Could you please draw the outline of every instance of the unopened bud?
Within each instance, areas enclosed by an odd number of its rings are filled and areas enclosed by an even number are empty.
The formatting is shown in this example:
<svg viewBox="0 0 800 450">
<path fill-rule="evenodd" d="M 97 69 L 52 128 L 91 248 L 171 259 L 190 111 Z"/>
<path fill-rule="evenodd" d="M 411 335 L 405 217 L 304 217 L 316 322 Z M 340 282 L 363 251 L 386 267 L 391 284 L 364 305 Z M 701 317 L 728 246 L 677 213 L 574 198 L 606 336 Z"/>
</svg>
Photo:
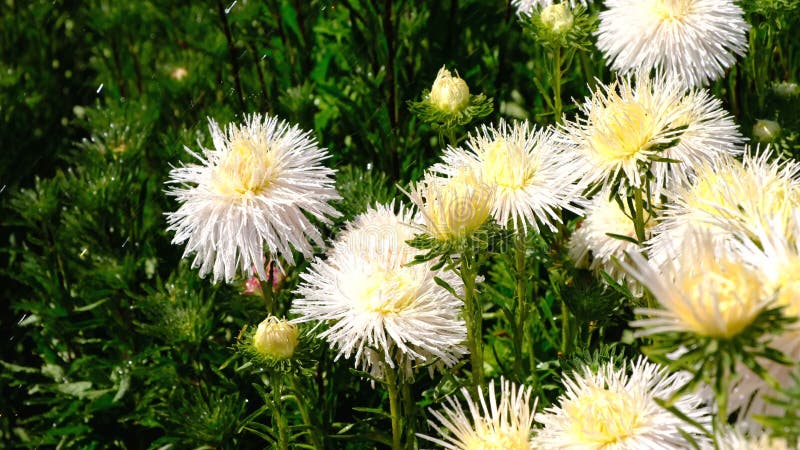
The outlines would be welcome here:
<svg viewBox="0 0 800 450">
<path fill-rule="evenodd" d="M 298 343 L 299 330 L 296 325 L 288 322 L 284 319 L 279 319 L 274 316 L 269 316 L 259 324 L 253 339 L 253 346 L 260 354 L 275 359 L 288 359 L 293 355 Z"/>
<path fill-rule="evenodd" d="M 781 127 L 776 121 L 761 119 L 756 122 L 753 128 L 753 134 L 761 143 L 769 143 L 774 141 L 779 135 L 781 131 Z"/>
<path fill-rule="evenodd" d="M 567 32 L 573 27 L 574 17 L 568 5 L 564 3 L 557 3 L 549 6 L 543 9 L 540 16 L 543 25 L 556 34 L 563 34 Z"/>
<path fill-rule="evenodd" d="M 453 77 L 450 72 L 443 66 L 439 71 L 430 92 L 430 100 L 433 105 L 442 110 L 450 112 L 457 112 L 461 110 L 469 104 L 470 96 L 468 86 L 465 81 L 457 76 Z"/>
</svg>

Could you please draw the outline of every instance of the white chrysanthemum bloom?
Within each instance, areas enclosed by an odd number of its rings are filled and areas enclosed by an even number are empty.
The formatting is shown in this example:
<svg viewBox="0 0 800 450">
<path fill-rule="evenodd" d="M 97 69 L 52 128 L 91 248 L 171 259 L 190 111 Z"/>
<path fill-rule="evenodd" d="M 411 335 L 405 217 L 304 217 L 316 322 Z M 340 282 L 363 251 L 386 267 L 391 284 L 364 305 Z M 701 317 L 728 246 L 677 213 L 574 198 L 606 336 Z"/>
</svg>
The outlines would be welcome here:
<svg viewBox="0 0 800 450">
<path fill-rule="evenodd" d="M 494 197 L 494 189 L 483 181 L 475 170 L 467 165 L 452 169 L 452 175 L 441 177 L 432 172 L 426 173 L 423 180 L 413 185 L 410 193 L 406 193 L 412 202 L 417 206 L 424 221 L 426 232 L 435 238 L 444 241 L 461 239 L 470 235 L 480 227 L 489 219 Z"/>
<path fill-rule="evenodd" d="M 777 438 L 773 438 L 766 434 L 747 435 L 743 429 L 727 428 L 716 433 L 716 440 L 719 450 L 785 450 L 796 449 L 798 445 L 790 446 L 785 439 Z"/>
<path fill-rule="evenodd" d="M 453 113 L 460 111 L 469 105 L 470 97 L 469 88 L 466 82 L 457 75 L 453 77 L 444 65 L 439 71 L 429 93 L 429 99 L 432 104 L 441 110 Z"/>
<path fill-rule="evenodd" d="M 760 227 L 748 233 L 738 233 L 737 250 L 742 253 L 743 258 L 751 262 L 767 281 L 768 291 L 774 293 L 775 306 L 782 306 L 784 315 L 796 319 L 800 319 L 800 242 L 787 236 L 782 218 L 773 218 L 767 227 Z M 738 421 L 754 429 L 760 429 L 760 424 L 753 418 L 759 416 L 782 416 L 785 412 L 780 406 L 766 401 L 767 397 L 778 398 L 778 393 L 765 381 L 742 364 L 738 371 L 741 377 L 728 398 L 731 409 L 741 408 Z M 792 361 L 800 361 L 800 325 L 795 324 L 772 338 L 769 345 L 785 354 Z M 781 386 L 790 386 L 795 382 L 792 376 L 797 365 L 784 365 L 768 360 L 758 361 Z M 791 221 L 792 236 L 800 236 L 800 209 L 796 209 Z"/>
<path fill-rule="evenodd" d="M 632 326 L 641 328 L 635 335 L 639 336 L 667 332 L 687 332 L 698 336 L 729 339 L 738 335 L 769 305 L 773 298 L 765 279 L 759 270 L 737 252 L 715 245 L 712 235 L 704 230 L 691 228 L 679 251 L 672 251 L 677 256 L 659 272 L 653 264 L 637 253 L 629 253 L 630 264 L 622 261 L 623 267 L 652 293 L 663 309 L 640 308 L 635 312 L 649 317 L 631 322 Z"/>
<path fill-rule="evenodd" d="M 633 221 L 614 198 L 609 200 L 609 192 L 603 191 L 595 196 L 586 207 L 585 218 L 576 229 L 569 242 L 569 255 L 577 267 L 586 267 L 596 272 L 603 270 L 619 283 L 626 285 L 634 295 L 641 296 L 643 292 L 641 285 L 631 278 L 614 260 L 625 260 L 629 252 L 639 251 L 639 246 L 631 242 L 615 237 L 609 236 L 609 233 L 628 237 L 633 239 L 637 238 Z M 654 222 L 646 214 L 645 221 L 645 235 L 648 239 Z"/>
<path fill-rule="evenodd" d="M 430 408 L 430 413 L 439 423 L 429 420 L 429 424 L 439 433 L 440 438 L 419 434 L 418 436 L 451 450 L 527 450 L 532 449 L 530 442 L 533 420 L 538 399 L 531 404 L 532 387 L 519 386 L 507 380 L 500 380 L 500 399 L 498 403 L 495 393 L 494 380 L 489 384 L 488 403 L 480 386 L 478 388 L 479 400 L 473 400 L 465 387 L 461 391 L 466 401 L 468 413 L 455 396 L 448 396 L 441 412 Z"/>
<path fill-rule="evenodd" d="M 579 198 L 584 187 L 574 182 L 581 176 L 581 166 L 575 163 L 573 156 L 561 139 L 556 139 L 554 130 L 537 128 L 526 122 L 518 122 L 512 126 L 501 120 L 497 127 L 485 127 L 470 136 L 465 148 L 448 147 L 442 158 L 443 162 L 435 165 L 431 170 L 454 178 L 464 166 L 469 167 L 484 183 L 494 190 L 494 198 L 490 205 L 492 215 L 500 226 L 525 230 L 531 225 L 538 233 L 540 223 L 553 231 L 557 224 L 561 222 L 561 210 L 565 209 L 580 214 L 580 210 L 574 202 Z"/>
<path fill-rule="evenodd" d="M 193 267 L 200 267 L 201 277 L 212 271 L 214 281 L 232 281 L 239 270 L 247 278 L 255 273 L 263 280 L 267 279 L 264 263 L 266 250 L 270 255 L 280 255 L 293 265 L 292 247 L 307 257 L 313 253 L 312 242 L 323 246 L 323 238 L 306 213 L 324 223 L 330 223 L 329 217 L 336 217 L 341 214 L 326 202 L 340 198 L 334 187 L 333 171 L 320 163 L 330 156 L 325 149 L 319 147 L 311 134 L 274 117 L 255 114 L 246 117 L 243 125 L 231 124 L 223 131 L 215 121 L 209 119 L 214 148 L 203 150 L 202 155 L 187 149 L 202 164 L 191 164 L 172 169 L 168 184 L 177 185 L 168 192 L 181 203 L 177 211 L 167 214 L 168 229 L 176 232 L 172 242 L 178 244 L 186 243 L 185 256 L 194 254 Z"/>
<path fill-rule="evenodd" d="M 622 174 L 634 188 L 644 185 L 640 165 L 647 165 L 655 178 L 653 189 L 656 197 L 663 186 L 686 182 L 698 164 L 714 160 L 724 155 L 734 155 L 742 153 L 739 144 L 744 140 L 738 132 L 731 116 L 722 109 L 721 102 L 705 91 L 685 93 L 676 79 L 658 74 L 652 79 L 644 73 L 638 73 L 635 83 L 630 77 L 621 78 L 609 86 L 601 85 L 580 108 L 583 117 L 565 123 L 564 129 L 568 138 L 576 144 L 581 158 L 587 166 L 587 183 L 607 182 Z M 664 158 L 678 162 L 650 161 L 654 158 Z"/>
<path fill-rule="evenodd" d="M 712 235 L 716 246 L 726 246 L 735 231 L 749 232 L 765 225 L 767 219 L 778 220 L 785 225 L 783 234 L 790 236 L 793 232 L 788 224 L 793 210 L 800 205 L 800 166 L 797 162 L 777 159 L 770 161 L 772 152 L 767 151 L 754 155 L 745 154 L 742 163 L 732 158 L 721 158 L 712 164 L 703 164 L 697 168 L 694 184 L 675 186 L 666 192 L 669 202 L 665 206 L 648 247 L 650 259 L 660 266 L 674 259 L 673 250 L 682 250 L 689 228 L 700 228 Z"/>
<path fill-rule="evenodd" d="M 512 4 L 516 9 L 518 15 L 522 17 L 526 16 L 530 16 L 535 8 L 539 8 L 543 9 L 561 3 L 568 4 L 572 8 L 579 4 L 586 6 L 592 2 L 585 0 L 565 0 L 561 2 L 558 0 L 513 0 Z"/>
<path fill-rule="evenodd" d="M 742 10 L 733 0 L 605 0 L 607 10 L 600 13 L 597 47 L 602 51 L 611 65 L 612 70 L 627 73 L 640 69 L 647 71 L 658 69 L 678 78 L 685 87 L 694 87 L 704 85 L 721 77 L 726 69 L 735 63 L 736 55 L 744 55 L 748 46 L 747 38 L 749 29 Z"/>
<path fill-rule="evenodd" d="M 384 365 L 399 367 L 403 376 L 412 377 L 414 365 L 438 359 L 437 366 L 453 366 L 465 353 L 466 325 L 459 316 L 462 302 L 436 283 L 435 278 L 439 277 L 457 290 L 462 289 L 459 279 L 452 271 L 430 270 L 435 261 L 412 265 L 406 265 L 418 251 L 404 242 L 414 236 L 411 213 L 402 208 L 396 215 L 390 206 L 379 206 L 360 215 L 337 242 L 326 260 L 316 258 L 308 271 L 300 275 L 302 282 L 296 291 L 298 298 L 293 302 L 292 313 L 299 315 L 294 322 L 320 321 L 328 323 L 328 327 L 318 336 L 327 339 L 338 352 L 337 358 L 354 356 L 357 367 L 370 370 L 377 378 L 383 375 Z"/>
<path fill-rule="evenodd" d="M 670 374 L 666 368 L 649 362 L 641 356 L 636 362 L 630 365 L 631 373 L 628 375 L 628 363 L 619 369 L 615 369 L 613 361 L 600 366 L 596 372 L 587 367 L 579 374 L 564 378 L 565 392 L 555 405 L 536 415 L 535 420 L 544 426 L 533 439 L 534 448 L 601 450 L 624 450 L 690 448 L 689 444 L 682 435 L 680 429 L 689 434 L 702 443 L 704 438 L 696 434 L 696 430 L 681 419 L 657 404 L 654 399 L 668 399 L 691 378 L 691 374 L 684 372 Z M 710 424 L 710 412 L 699 395 L 691 393 L 679 398 L 673 406 L 690 418 L 704 425 Z"/>
</svg>

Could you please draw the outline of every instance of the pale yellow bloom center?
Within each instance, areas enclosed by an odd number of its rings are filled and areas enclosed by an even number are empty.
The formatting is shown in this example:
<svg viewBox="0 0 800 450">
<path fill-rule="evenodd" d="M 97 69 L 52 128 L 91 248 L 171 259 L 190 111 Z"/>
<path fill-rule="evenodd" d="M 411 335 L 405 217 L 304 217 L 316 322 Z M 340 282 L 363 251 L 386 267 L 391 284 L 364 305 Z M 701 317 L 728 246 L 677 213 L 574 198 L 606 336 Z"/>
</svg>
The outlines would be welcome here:
<svg viewBox="0 0 800 450">
<path fill-rule="evenodd" d="M 721 338 L 730 338 L 736 336 L 751 324 L 762 308 L 766 293 L 763 280 L 756 271 L 736 261 L 732 261 L 721 257 L 713 263 L 709 256 L 701 270 L 694 273 L 681 272 L 677 277 L 676 283 L 680 292 L 687 296 L 688 302 L 675 302 L 669 306 L 676 318 L 686 327 L 699 335 Z"/>
<path fill-rule="evenodd" d="M 474 433 L 467 438 L 464 443 L 464 450 L 530 450 L 529 438 L 525 433 L 513 428 L 501 429 L 494 429 L 494 427 L 478 426 Z"/>
<path fill-rule="evenodd" d="M 299 330 L 296 325 L 272 316 L 270 316 L 259 324 L 256 332 L 253 338 L 253 344 L 256 350 L 263 355 L 278 359 L 285 359 L 289 358 L 293 355 L 298 343 Z"/>
<path fill-rule="evenodd" d="M 212 175 L 214 187 L 219 194 L 227 196 L 246 198 L 258 195 L 271 186 L 277 174 L 278 169 L 272 149 L 268 148 L 266 144 L 245 136 L 239 135 L 230 143 L 230 151 L 225 154 Z"/>
<path fill-rule="evenodd" d="M 359 291 L 355 299 L 359 308 L 364 311 L 386 315 L 398 314 L 409 308 L 416 299 L 419 284 L 416 280 L 413 268 L 402 267 L 394 270 L 377 270 L 369 274 L 369 276 L 359 284 Z"/>
<path fill-rule="evenodd" d="M 789 317 L 800 318 L 800 257 L 792 257 L 792 259 L 780 268 L 775 284 L 778 291 L 776 302 L 776 306 L 785 306 L 784 314 Z"/>
<path fill-rule="evenodd" d="M 663 21 L 682 21 L 689 14 L 691 5 L 689 0 L 654 0 L 652 3 L 653 12 Z"/>
<path fill-rule="evenodd" d="M 597 388 L 590 393 L 582 395 L 564 406 L 565 413 L 572 419 L 572 435 L 584 444 L 602 447 L 623 441 L 633 435 L 640 425 L 641 418 L 638 404 L 631 393 L 623 391 L 613 391 Z"/>
<path fill-rule="evenodd" d="M 510 143 L 500 136 L 489 145 L 482 157 L 482 172 L 487 183 L 512 190 L 518 190 L 527 186 L 534 175 L 536 169 L 526 156 L 524 150 L 515 143 Z"/>
<path fill-rule="evenodd" d="M 590 140 L 590 144 L 598 158 L 606 162 L 614 163 L 634 157 L 650 147 L 652 139 L 656 133 L 656 125 L 653 115 L 649 113 L 643 105 L 633 99 L 624 99 L 615 93 L 610 93 L 608 104 L 592 113 L 591 118 L 595 125 Z"/>
</svg>

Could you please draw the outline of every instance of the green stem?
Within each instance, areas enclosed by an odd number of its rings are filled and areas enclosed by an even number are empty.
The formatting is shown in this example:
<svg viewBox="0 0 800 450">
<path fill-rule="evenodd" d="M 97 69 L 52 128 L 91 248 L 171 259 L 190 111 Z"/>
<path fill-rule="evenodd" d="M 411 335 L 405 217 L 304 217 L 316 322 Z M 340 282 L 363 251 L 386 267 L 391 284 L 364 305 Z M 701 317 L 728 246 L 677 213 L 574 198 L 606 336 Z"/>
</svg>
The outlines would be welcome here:
<svg viewBox="0 0 800 450">
<path fill-rule="evenodd" d="M 553 98 L 555 121 L 557 123 L 561 123 L 562 117 L 561 85 L 561 66 L 562 62 L 561 47 L 557 47 L 553 52 L 554 53 L 553 64 L 553 81 L 552 85 L 553 91 Z"/>
<path fill-rule="evenodd" d="M 634 206 L 633 219 L 636 236 L 640 246 L 645 242 L 646 238 L 645 234 L 644 203 L 642 194 L 642 190 L 639 186 L 633 189 L 634 199 Z"/>
<path fill-rule="evenodd" d="M 416 439 L 415 401 L 411 389 L 411 383 L 401 383 L 401 393 L 403 402 L 407 437 L 406 442 L 406 447 L 411 449 L 415 448 L 414 443 Z"/>
<path fill-rule="evenodd" d="M 562 317 L 562 340 L 561 353 L 566 356 L 571 349 L 571 342 L 572 340 L 570 322 L 570 316 L 568 308 L 565 302 L 562 297 L 561 301 L 562 305 L 562 309 L 561 313 Z"/>
<path fill-rule="evenodd" d="M 483 381 L 483 357 L 482 334 L 482 309 L 476 295 L 476 285 L 477 269 L 474 265 L 473 255 L 470 250 L 465 250 L 461 256 L 461 262 L 460 273 L 464 285 L 465 293 L 464 297 L 465 309 L 465 318 L 468 334 L 468 348 L 470 352 L 472 367 L 472 393 L 477 396 L 477 387 L 482 385 Z"/>
<path fill-rule="evenodd" d="M 273 273 L 273 264 L 272 260 L 268 265 L 267 269 L 269 272 L 267 278 L 266 287 L 260 279 L 259 282 L 262 288 L 262 298 L 264 299 L 266 310 L 268 315 L 273 315 L 274 311 L 273 296 L 273 280 L 274 282 Z"/>
<path fill-rule="evenodd" d="M 398 387 L 398 383 L 396 369 L 388 366 L 388 364 L 384 363 L 385 373 L 385 382 L 388 391 L 390 404 L 390 412 L 392 428 L 392 450 L 402 450 L 402 436 L 403 434 Z"/>
<path fill-rule="evenodd" d="M 528 310 L 528 305 L 525 298 L 527 273 L 525 265 L 526 239 L 525 233 L 521 230 L 517 230 L 515 255 L 516 269 L 516 315 L 518 320 L 514 327 L 514 333 L 513 340 L 515 353 L 514 370 L 517 380 L 521 382 L 523 377 L 522 371 L 523 349 L 523 338 L 525 334 L 525 325 L 527 320 Z M 532 346 L 528 355 L 534 360 L 534 350 Z"/>
<path fill-rule="evenodd" d="M 317 429 L 312 422 L 306 405 L 310 403 L 308 400 L 308 396 L 305 395 L 305 390 L 302 390 L 296 374 L 291 374 L 289 377 L 293 388 L 295 392 L 295 397 L 296 403 L 303 419 L 304 423 L 308 429 L 308 433 L 311 443 L 314 448 L 319 450 L 324 449 L 324 445 L 321 439 Z"/>
<path fill-rule="evenodd" d="M 273 376 L 270 381 L 272 385 L 274 411 L 274 421 L 277 426 L 277 448 L 281 450 L 288 450 L 288 424 L 286 423 L 286 419 L 281 412 L 282 408 L 281 400 L 282 396 L 282 384 L 277 376 Z"/>
</svg>

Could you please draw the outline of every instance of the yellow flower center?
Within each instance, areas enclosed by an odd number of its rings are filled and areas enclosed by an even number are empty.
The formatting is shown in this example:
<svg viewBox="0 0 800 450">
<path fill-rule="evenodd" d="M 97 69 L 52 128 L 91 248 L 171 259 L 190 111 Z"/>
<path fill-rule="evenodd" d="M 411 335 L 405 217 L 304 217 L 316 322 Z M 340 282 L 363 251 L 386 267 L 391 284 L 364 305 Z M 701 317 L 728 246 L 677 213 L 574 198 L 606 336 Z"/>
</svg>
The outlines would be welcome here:
<svg viewBox="0 0 800 450">
<path fill-rule="evenodd" d="M 529 437 L 515 429 L 505 429 L 497 430 L 486 427 L 478 427 L 475 433 L 467 438 L 464 443 L 464 450 L 530 450 Z"/>
<path fill-rule="evenodd" d="M 268 188 L 276 177 L 278 169 L 273 151 L 264 144 L 246 136 L 239 135 L 234 138 L 230 145 L 231 149 L 222 159 L 212 175 L 214 186 L 220 195 L 247 198 L 258 195 Z"/>
<path fill-rule="evenodd" d="M 653 12 L 663 21 L 682 21 L 690 11 L 690 4 L 689 0 L 654 0 L 652 3 Z"/>
<path fill-rule="evenodd" d="M 583 443 L 602 446 L 613 444 L 625 440 L 634 434 L 639 426 L 640 418 L 637 403 L 631 393 L 622 391 L 618 392 L 597 388 L 588 395 L 584 395 L 565 405 L 564 409 L 568 416 L 572 418 L 572 431 Z"/>
<path fill-rule="evenodd" d="M 781 268 L 775 284 L 778 291 L 776 303 L 777 306 L 785 306 L 784 314 L 789 317 L 796 317 L 800 318 L 800 257 L 793 257 L 790 261 Z"/>
<path fill-rule="evenodd" d="M 722 258 L 712 262 L 713 255 L 709 255 L 706 260 L 706 264 L 701 264 L 702 270 L 689 274 L 681 271 L 676 282 L 680 292 L 690 298 L 690 302 L 676 302 L 671 306 L 672 311 L 682 324 L 699 335 L 721 338 L 730 338 L 737 335 L 753 322 L 759 312 L 766 293 L 763 282 L 756 271 L 738 262 Z"/>
<path fill-rule="evenodd" d="M 369 274 L 367 278 L 361 283 L 356 298 L 357 306 L 364 311 L 386 315 L 397 314 L 409 308 L 416 299 L 419 283 L 415 282 L 414 268 L 401 267 L 394 270 L 377 270 Z"/>
<path fill-rule="evenodd" d="M 650 147 L 650 142 L 655 134 L 655 121 L 642 104 L 632 99 L 623 99 L 617 93 L 613 92 L 609 94 L 608 104 L 593 113 L 591 119 L 595 125 L 594 132 L 590 138 L 590 144 L 599 158 L 604 161 L 613 163 L 633 157 Z"/>
<path fill-rule="evenodd" d="M 519 190 L 528 185 L 535 172 L 535 168 L 528 160 L 523 150 L 519 145 L 508 142 L 501 137 L 492 142 L 486 150 L 482 159 L 483 167 L 483 174 L 487 183 L 512 190 Z"/>
</svg>

